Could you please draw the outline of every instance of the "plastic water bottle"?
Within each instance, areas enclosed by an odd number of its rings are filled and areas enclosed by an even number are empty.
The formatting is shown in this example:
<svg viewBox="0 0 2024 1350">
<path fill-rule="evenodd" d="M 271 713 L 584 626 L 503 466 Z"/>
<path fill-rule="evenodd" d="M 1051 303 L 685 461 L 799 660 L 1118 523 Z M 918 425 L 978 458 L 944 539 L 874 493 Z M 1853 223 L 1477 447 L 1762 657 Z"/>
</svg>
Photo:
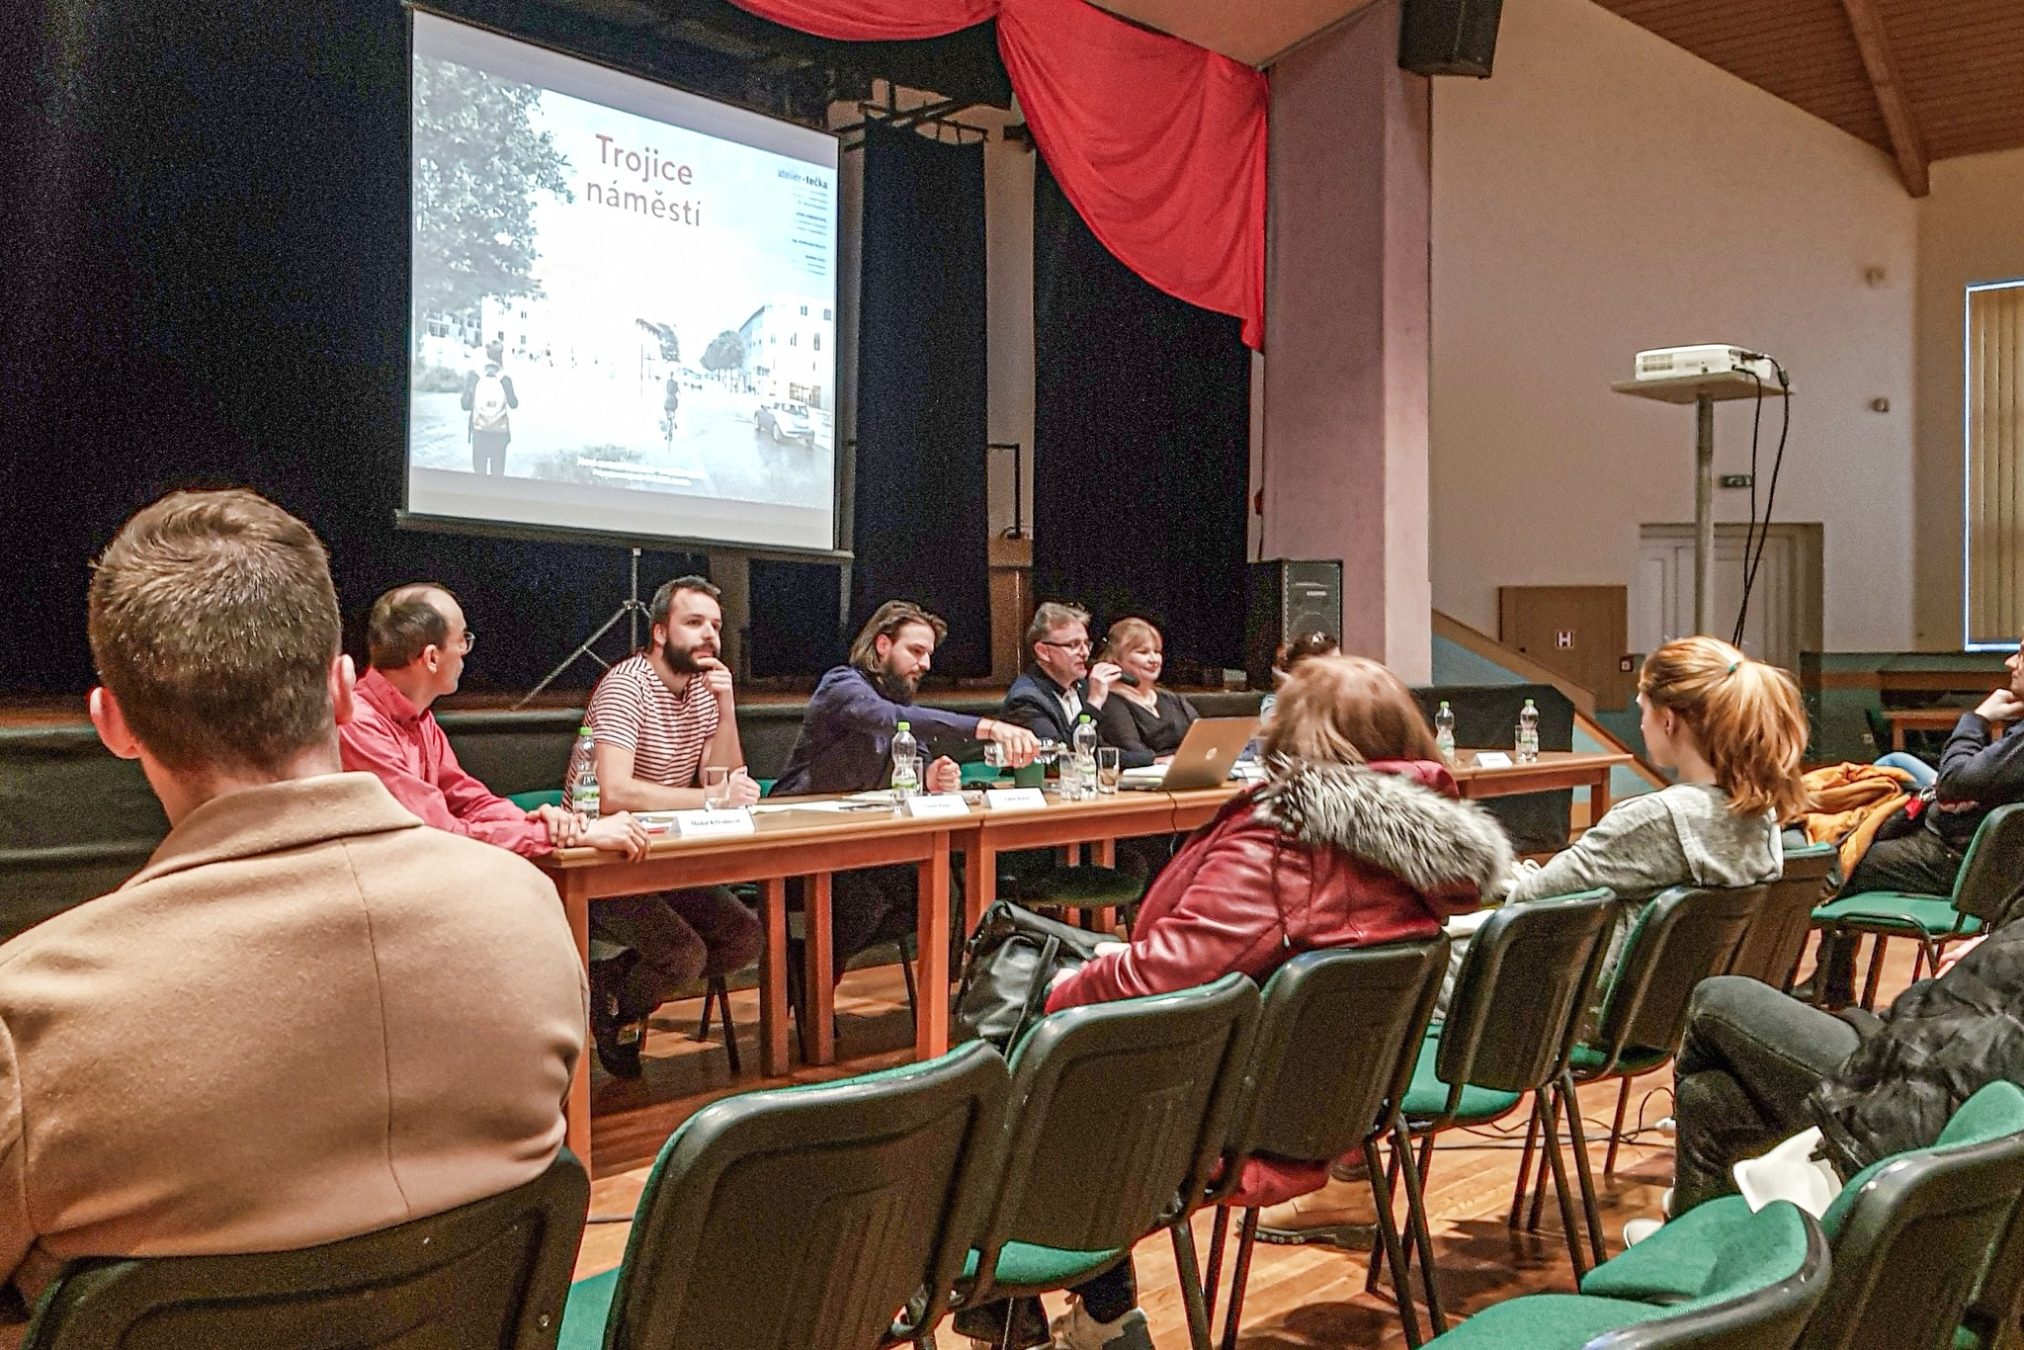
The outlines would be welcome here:
<svg viewBox="0 0 2024 1350">
<path fill-rule="evenodd" d="M 1452 764 L 1456 761 L 1455 718 L 1448 701 L 1441 701 L 1434 718 L 1435 738 L 1437 749 L 1445 762 Z"/>
<path fill-rule="evenodd" d="M 600 817 L 600 788 L 594 765 L 594 740 L 591 725 L 582 725 L 571 757 L 570 768 L 566 781 L 569 787 L 567 795 L 570 808 L 592 822 Z"/>
<path fill-rule="evenodd" d="M 1515 760 L 1520 763 L 1533 763 L 1537 761 L 1539 749 L 1538 722 L 1538 712 L 1532 699 L 1526 698 L 1518 718 L 1515 748 Z"/>
<path fill-rule="evenodd" d="M 1090 714 L 1081 715 L 1072 737 L 1072 758 L 1077 798 L 1095 796 L 1096 782 L 1096 760 L 1097 732 Z"/>
<path fill-rule="evenodd" d="M 891 785 L 893 795 L 896 800 L 919 795 L 920 787 L 917 771 L 917 744 L 907 721 L 899 721 L 891 745 L 892 768 Z"/>
</svg>

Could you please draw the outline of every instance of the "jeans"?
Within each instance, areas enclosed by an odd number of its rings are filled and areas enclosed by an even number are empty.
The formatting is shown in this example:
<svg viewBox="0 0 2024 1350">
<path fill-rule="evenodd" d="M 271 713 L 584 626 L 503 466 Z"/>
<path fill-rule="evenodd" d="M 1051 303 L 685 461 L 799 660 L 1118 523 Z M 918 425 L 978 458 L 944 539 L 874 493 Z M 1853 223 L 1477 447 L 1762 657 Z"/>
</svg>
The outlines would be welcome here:
<svg viewBox="0 0 2024 1350">
<path fill-rule="evenodd" d="M 1747 977 L 1721 976 L 1701 982 L 1692 999 L 1685 1038 L 1675 1064 L 1676 1172 L 1672 1214 L 1677 1216 L 1709 1200 L 1735 1192 L 1732 1164 L 1756 1156 L 1814 1124 L 1804 1102 L 1823 1079 L 1841 1068 L 1862 1039 L 1853 1025 Z"/>
<path fill-rule="evenodd" d="M 918 869 L 906 864 L 835 873 L 831 890 L 831 925 L 833 978 L 840 979 L 849 958 L 878 944 L 897 940 L 916 931 L 918 912 Z"/>
<path fill-rule="evenodd" d="M 1906 752 L 1892 751 L 1881 756 L 1874 762 L 1877 767 L 1900 769 L 1911 775 L 1914 789 L 1931 786 L 1937 779 L 1937 770 L 1920 758 Z"/>
</svg>

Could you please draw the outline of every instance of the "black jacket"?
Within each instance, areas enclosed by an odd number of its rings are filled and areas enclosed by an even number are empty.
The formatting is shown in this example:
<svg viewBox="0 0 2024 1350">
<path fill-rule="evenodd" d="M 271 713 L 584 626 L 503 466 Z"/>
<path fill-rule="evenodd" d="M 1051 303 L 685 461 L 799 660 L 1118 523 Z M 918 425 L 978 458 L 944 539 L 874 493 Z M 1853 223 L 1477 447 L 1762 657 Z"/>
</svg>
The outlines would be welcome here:
<svg viewBox="0 0 2024 1350">
<path fill-rule="evenodd" d="M 1030 667 L 1012 683 L 999 714 L 1001 719 L 1027 728 L 1037 737 L 1067 746 L 1072 743 L 1073 725 L 1067 720 L 1058 695 L 1061 687 L 1036 667 Z M 1074 691 L 1082 704 L 1081 711 L 1090 715 L 1094 724 L 1099 710 L 1088 705 L 1086 681 L 1078 681 Z"/>
<path fill-rule="evenodd" d="M 1935 810 L 1929 819 L 1932 828 L 1956 850 L 1964 849 L 1985 815 L 1994 807 L 2024 799 L 2024 733 L 2024 724 L 2009 726 L 2003 736 L 1992 741 L 1990 724 L 1976 712 L 1964 713 L 1944 748 L 1934 789 L 1938 803 L 1974 803 L 1974 809 L 1953 811 Z"/>
<path fill-rule="evenodd" d="M 1861 1042 L 1850 1058 L 1809 1097 L 1808 1108 L 1823 1134 L 1829 1155 L 1844 1180 L 1876 1160 L 1910 1149 L 1931 1146 L 1954 1111 L 1980 1088 L 1999 1078 L 2024 1083 L 2024 921 L 1998 928 L 1943 977 L 1913 983 L 1880 1019 L 1866 1018 Z"/>
</svg>

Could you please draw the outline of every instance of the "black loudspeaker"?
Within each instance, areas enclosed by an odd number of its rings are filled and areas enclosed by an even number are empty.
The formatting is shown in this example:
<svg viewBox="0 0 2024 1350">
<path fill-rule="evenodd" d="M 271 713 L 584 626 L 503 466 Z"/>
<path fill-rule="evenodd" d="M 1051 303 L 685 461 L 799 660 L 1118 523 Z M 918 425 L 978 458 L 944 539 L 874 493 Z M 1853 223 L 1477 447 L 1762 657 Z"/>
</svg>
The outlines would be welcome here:
<svg viewBox="0 0 2024 1350">
<path fill-rule="evenodd" d="M 1342 562 L 1273 560 L 1250 565 L 1247 616 L 1246 670 L 1253 688 L 1271 689 L 1271 673 L 1278 647 L 1297 636 L 1319 630 L 1340 638 L 1342 618 Z"/>
<path fill-rule="evenodd" d="M 1464 75 L 1487 79 L 1491 74 L 1501 9 L 1501 0 L 1404 0 L 1401 29 L 1399 66 L 1419 75 Z"/>
</svg>

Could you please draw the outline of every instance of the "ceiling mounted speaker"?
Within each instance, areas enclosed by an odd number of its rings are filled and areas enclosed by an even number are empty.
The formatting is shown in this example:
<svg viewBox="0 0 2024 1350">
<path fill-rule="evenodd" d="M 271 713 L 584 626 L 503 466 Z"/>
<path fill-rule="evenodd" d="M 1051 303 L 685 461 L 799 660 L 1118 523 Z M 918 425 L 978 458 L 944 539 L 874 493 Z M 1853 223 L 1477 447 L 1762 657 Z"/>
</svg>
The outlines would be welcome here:
<svg viewBox="0 0 2024 1350">
<path fill-rule="evenodd" d="M 1399 65 L 1419 75 L 1459 75 L 1487 78 L 1491 75 L 1501 10 L 1501 0 L 1403 0 Z"/>
</svg>

